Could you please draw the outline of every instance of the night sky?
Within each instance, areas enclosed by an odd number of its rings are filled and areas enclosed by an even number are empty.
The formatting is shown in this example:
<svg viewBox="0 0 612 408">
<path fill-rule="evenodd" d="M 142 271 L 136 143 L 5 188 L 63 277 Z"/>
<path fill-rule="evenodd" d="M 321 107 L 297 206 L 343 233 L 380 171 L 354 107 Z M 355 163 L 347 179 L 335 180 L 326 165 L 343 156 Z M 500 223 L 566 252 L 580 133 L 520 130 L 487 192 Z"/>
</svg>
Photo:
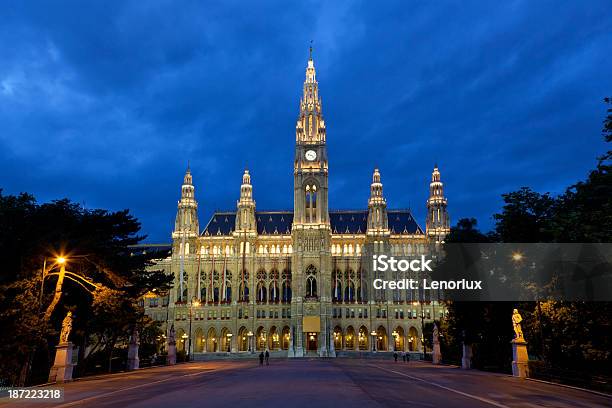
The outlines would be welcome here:
<svg viewBox="0 0 612 408">
<path fill-rule="evenodd" d="M 251 171 L 257 209 L 292 209 L 293 162 L 295 129 L 310 40 L 314 41 L 314 57 L 326 121 L 330 167 L 330 208 L 366 208 L 373 167 L 379 166 L 389 208 L 411 208 L 424 228 L 425 206 L 433 164 L 438 163 L 445 183 L 452 223 L 461 217 L 476 217 L 484 230 L 492 226 L 491 215 L 502 207 L 500 195 L 523 186 L 554 193 L 585 177 L 605 148 L 600 132 L 606 108 L 601 99 L 612 94 L 612 7 L 610 1 L 398 2 L 230 2 L 146 1 L 3 2 L 0 12 L 0 186 L 6 194 L 28 191 L 42 201 L 67 197 L 90 208 L 129 209 L 141 220 L 149 242 L 169 242 L 184 172 L 190 160 L 202 229 L 215 209 L 235 209 L 244 167 Z"/>
</svg>

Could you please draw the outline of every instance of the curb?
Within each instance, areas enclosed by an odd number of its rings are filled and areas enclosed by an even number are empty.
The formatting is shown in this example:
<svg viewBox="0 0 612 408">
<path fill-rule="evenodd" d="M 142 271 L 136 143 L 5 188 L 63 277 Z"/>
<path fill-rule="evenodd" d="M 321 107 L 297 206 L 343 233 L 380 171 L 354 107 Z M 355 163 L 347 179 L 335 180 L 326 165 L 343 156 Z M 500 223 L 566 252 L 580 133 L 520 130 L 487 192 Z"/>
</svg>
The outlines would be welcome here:
<svg viewBox="0 0 612 408">
<path fill-rule="evenodd" d="M 601 396 L 606 397 L 612 399 L 612 394 L 610 394 L 594 390 L 579 387 L 565 384 L 559 383 L 543 380 L 532 378 L 526 378 L 526 380 L 530 381 L 543 383 L 562 387 L 577 390 L 582 391 Z"/>
</svg>

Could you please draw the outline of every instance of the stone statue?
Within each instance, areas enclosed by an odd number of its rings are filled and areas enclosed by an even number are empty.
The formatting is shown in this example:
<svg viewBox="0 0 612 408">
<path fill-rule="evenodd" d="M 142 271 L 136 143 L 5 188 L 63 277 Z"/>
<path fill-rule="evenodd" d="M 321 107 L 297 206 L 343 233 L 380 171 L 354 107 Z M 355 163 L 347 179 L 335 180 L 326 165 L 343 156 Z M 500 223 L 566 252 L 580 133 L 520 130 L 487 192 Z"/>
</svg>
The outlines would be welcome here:
<svg viewBox="0 0 612 408">
<path fill-rule="evenodd" d="M 68 343 L 68 339 L 72 328 L 72 312 L 68 311 L 64 319 L 63 319 L 61 331 L 60 336 L 60 343 Z"/>
<path fill-rule="evenodd" d="M 433 334 L 433 343 L 439 343 L 439 330 L 437 325 L 434 321 Z"/>
<path fill-rule="evenodd" d="M 522 318 L 517 309 L 514 309 L 513 312 L 512 318 L 513 326 L 515 333 L 515 340 L 523 340 L 523 334 L 521 326 Z"/>
<path fill-rule="evenodd" d="M 130 337 L 130 344 L 139 344 L 139 333 L 136 327 L 134 327 L 132 333 Z"/>
<path fill-rule="evenodd" d="M 174 326 L 172 323 L 170 330 L 168 340 L 168 344 L 171 345 L 176 344 L 176 340 L 175 339 L 176 333 L 174 327 Z"/>
</svg>

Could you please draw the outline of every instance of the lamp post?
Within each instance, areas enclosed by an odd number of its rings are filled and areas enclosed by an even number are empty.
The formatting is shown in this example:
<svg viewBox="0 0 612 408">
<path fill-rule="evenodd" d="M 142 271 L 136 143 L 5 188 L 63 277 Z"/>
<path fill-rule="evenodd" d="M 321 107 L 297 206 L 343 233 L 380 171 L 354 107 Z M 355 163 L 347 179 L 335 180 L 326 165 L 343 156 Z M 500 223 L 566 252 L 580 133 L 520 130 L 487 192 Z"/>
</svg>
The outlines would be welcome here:
<svg viewBox="0 0 612 408">
<path fill-rule="evenodd" d="M 247 333 L 248 341 L 248 350 L 251 354 L 253 352 L 251 344 L 253 336 L 254 335 L 252 331 L 250 331 Z"/>
<path fill-rule="evenodd" d="M 371 334 L 373 340 L 372 341 L 372 351 L 375 352 L 376 352 L 377 333 L 377 332 L 373 330 L 370 334 Z"/>
<path fill-rule="evenodd" d="M 188 340 L 187 361 L 190 361 L 191 353 L 192 329 L 193 306 L 197 307 L 201 304 L 200 303 L 196 298 L 193 298 L 190 303 L 189 312 L 189 331 Z"/>
<path fill-rule="evenodd" d="M 232 333 L 228 333 L 226 334 L 227 340 L 227 349 L 228 353 L 231 353 L 231 340 L 233 335 Z"/>
</svg>

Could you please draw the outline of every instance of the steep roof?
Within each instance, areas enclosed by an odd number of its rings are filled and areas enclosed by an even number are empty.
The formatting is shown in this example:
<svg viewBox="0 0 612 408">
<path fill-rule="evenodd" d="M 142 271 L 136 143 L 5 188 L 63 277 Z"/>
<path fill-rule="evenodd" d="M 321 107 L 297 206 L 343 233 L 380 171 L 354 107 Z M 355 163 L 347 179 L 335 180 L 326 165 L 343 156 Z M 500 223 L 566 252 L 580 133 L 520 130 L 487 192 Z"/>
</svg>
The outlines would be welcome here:
<svg viewBox="0 0 612 408">
<path fill-rule="evenodd" d="M 368 210 L 331 210 L 329 214 L 332 233 L 337 234 L 366 234 Z M 257 233 L 263 235 L 290 234 L 293 218 L 293 211 L 256 211 Z M 388 221 L 391 232 L 397 234 L 423 234 L 423 231 L 414 218 L 410 210 L 388 210 Z M 204 236 L 231 235 L 235 228 L 235 212 L 215 212 L 202 232 Z"/>
</svg>

